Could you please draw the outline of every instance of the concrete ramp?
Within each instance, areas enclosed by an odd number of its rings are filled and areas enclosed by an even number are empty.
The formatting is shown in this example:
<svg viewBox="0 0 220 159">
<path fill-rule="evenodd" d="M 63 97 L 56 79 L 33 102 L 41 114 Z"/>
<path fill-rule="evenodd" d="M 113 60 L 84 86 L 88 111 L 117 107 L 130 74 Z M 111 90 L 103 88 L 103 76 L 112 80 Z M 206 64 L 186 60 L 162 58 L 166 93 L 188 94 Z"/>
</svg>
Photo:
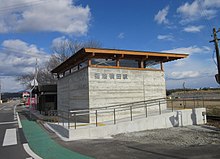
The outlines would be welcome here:
<svg viewBox="0 0 220 159">
<path fill-rule="evenodd" d="M 96 126 L 94 125 L 87 125 L 79 127 L 78 126 L 76 130 L 74 127 L 70 127 L 70 129 L 67 129 L 63 127 L 62 131 L 60 125 L 58 130 L 55 125 L 53 128 L 55 128 L 53 130 L 57 132 L 55 133 L 64 134 L 63 130 L 64 131 L 69 140 L 88 139 L 107 138 L 112 136 L 112 135 L 129 132 L 133 132 L 154 129 L 159 129 L 173 127 L 177 127 L 191 125 L 196 125 L 205 124 L 206 122 L 206 109 L 204 108 L 195 108 L 193 109 L 188 109 L 180 110 L 172 112 L 163 113 L 159 115 L 154 115 L 143 118 L 136 118 L 132 121 L 126 120 L 121 121 L 116 124 L 105 124 Z M 51 122 L 50 125 L 52 124 Z"/>
</svg>

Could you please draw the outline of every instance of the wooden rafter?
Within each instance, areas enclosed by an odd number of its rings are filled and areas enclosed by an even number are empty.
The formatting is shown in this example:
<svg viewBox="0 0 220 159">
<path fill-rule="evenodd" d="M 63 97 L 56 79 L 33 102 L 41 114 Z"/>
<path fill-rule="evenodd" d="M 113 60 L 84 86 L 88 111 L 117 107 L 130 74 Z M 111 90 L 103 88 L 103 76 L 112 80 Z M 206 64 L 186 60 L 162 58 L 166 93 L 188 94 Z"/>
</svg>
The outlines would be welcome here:
<svg viewBox="0 0 220 159">
<path fill-rule="evenodd" d="M 139 61 L 139 64 L 140 68 L 145 68 L 145 62 L 148 61 L 154 61 L 160 63 L 168 62 L 171 61 L 183 58 L 185 58 L 189 55 L 187 54 L 170 53 L 152 52 L 142 51 L 122 50 L 109 49 L 93 48 L 83 48 L 77 52 L 64 62 L 55 68 L 50 72 L 54 73 L 58 73 L 59 74 L 64 72 L 76 66 L 85 61 L 88 61 L 88 66 L 92 66 L 91 60 L 94 59 L 111 59 L 116 61 L 116 67 L 120 67 L 120 61 L 121 59 L 130 60 L 134 60 Z M 162 70 L 162 66 L 161 64 L 161 68 Z"/>
</svg>

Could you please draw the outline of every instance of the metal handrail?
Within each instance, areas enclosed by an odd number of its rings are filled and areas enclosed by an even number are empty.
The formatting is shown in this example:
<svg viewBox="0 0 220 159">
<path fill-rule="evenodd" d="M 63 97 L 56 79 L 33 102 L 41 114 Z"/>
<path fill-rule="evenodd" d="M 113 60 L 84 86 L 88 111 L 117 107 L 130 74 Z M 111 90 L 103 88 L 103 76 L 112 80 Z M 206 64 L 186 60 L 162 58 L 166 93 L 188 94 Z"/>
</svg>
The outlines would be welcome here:
<svg viewBox="0 0 220 159">
<path fill-rule="evenodd" d="M 76 111 L 70 110 L 69 113 L 70 111 L 70 116 L 76 116 L 74 117 L 80 116 L 94 114 L 96 114 L 97 110 L 100 113 L 110 113 L 117 110 L 117 112 L 122 111 L 127 111 L 131 109 L 133 109 L 144 108 L 153 106 L 158 105 L 158 101 L 160 104 L 164 104 L 166 100 L 166 98 L 158 98 L 158 99 L 136 102 L 123 104 L 122 103 L 123 107 L 119 107 L 122 105 L 118 105 L 103 107 L 97 107 L 97 109 L 94 108 L 92 109 L 74 110 Z M 161 110 L 159 110 L 160 112 L 161 115 Z M 105 108 L 104 110 L 102 109 Z M 106 109 L 109 108 L 111 109 Z M 136 105 L 137 104 L 139 105 Z"/>
<path fill-rule="evenodd" d="M 109 109 L 109 108 L 111 109 L 124 108 L 129 107 L 130 109 L 130 106 L 135 107 L 137 107 L 137 104 L 141 104 L 139 103 L 145 104 L 149 104 L 156 103 L 160 101 L 166 101 L 166 98 L 156 98 L 158 99 L 154 99 L 142 101 L 134 102 L 130 103 L 120 104 L 110 106 L 98 107 L 86 109 L 76 110 L 70 110 L 70 113 L 73 113 L 84 112 L 96 110 Z M 150 104 L 149 106 L 151 106 Z"/>
<path fill-rule="evenodd" d="M 172 103 L 176 102 L 179 103 L 180 107 L 186 108 L 186 103 L 183 102 L 186 101 L 191 101 L 191 106 L 194 108 L 199 105 L 198 101 L 203 101 L 202 103 L 200 102 L 200 107 L 202 104 L 203 108 L 205 105 L 204 100 L 205 102 L 204 98 L 180 98 L 176 99 L 156 98 L 158 99 L 154 99 L 143 101 L 141 101 L 129 103 L 114 105 L 102 107 L 90 108 L 91 109 L 73 110 L 65 111 L 53 110 L 52 109 L 50 113 L 47 114 L 52 115 L 56 115 L 63 121 L 59 122 L 61 123 L 63 122 L 63 126 L 64 126 L 66 122 L 68 124 L 68 128 L 70 128 L 70 123 L 74 123 L 75 130 L 77 127 L 77 122 L 81 121 L 81 123 L 85 119 L 78 116 L 86 116 L 85 120 L 86 119 L 90 120 L 90 115 L 94 115 L 92 116 L 95 117 L 95 124 L 97 127 L 99 119 L 100 121 L 100 115 L 104 115 L 101 118 L 104 117 L 105 114 L 110 113 L 110 116 L 107 116 L 113 119 L 105 121 L 112 121 L 116 125 L 116 121 L 120 121 L 121 117 L 118 118 L 116 113 L 118 112 L 125 111 L 129 111 L 126 117 L 126 118 L 130 116 L 131 121 L 136 117 L 141 114 L 141 115 L 145 115 L 146 119 L 147 118 L 149 114 L 148 109 L 149 108 L 154 106 L 158 112 L 158 114 L 162 114 L 162 104 L 171 104 L 171 110 L 174 111 L 174 107 L 180 108 Z M 144 107 L 143 111 L 139 112 L 140 114 L 136 115 L 134 109 L 139 109 Z M 90 124 L 94 124 L 94 123 L 90 123 Z"/>
<path fill-rule="evenodd" d="M 159 99 L 154 99 L 145 101 L 141 101 L 137 102 L 129 103 L 118 105 L 109 106 L 105 107 L 97 107 L 96 109 L 94 108 L 79 110 L 70 110 L 69 113 L 70 113 L 69 117 L 74 117 L 74 126 L 76 130 L 77 124 L 77 117 L 87 115 L 95 115 L 95 125 L 98 126 L 98 114 L 113 113 L 113 119 L 115 125 L 116 123 L 116 112 L 127 111 L 131 112 L 130 113 L 130 120 L 132 121 L 134 116 L 133 113 L 135 109 L 144 108 L 145 108 L 146 118 L 148 115 L 148 110 L 147 112 L 148 107 L 152 107 L 153 106 L 158 105 L 158 110 L 160 115 L 161 113 L 161 104 L 167 103 L 166 102 L 166 98 L 157 98 Z M 69 125 L 70 119 L 68 119 L 68 127 L 69 129 Z"/>
</svg>

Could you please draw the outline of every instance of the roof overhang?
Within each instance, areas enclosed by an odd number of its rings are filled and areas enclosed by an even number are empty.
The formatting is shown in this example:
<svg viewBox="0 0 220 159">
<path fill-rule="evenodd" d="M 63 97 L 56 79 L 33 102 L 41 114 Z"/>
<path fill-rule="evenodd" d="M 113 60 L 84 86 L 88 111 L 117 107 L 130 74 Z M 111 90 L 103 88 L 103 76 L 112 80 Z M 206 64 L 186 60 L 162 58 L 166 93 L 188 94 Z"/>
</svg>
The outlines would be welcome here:
<svg viewBox="0 0 220 159">
<path fill-rule="evenodd" d="M 176 60 L 179 59 L 185 58 L 189 55 L 188 54 L 170 53 L 157 52 L 143 51 L 123 50 L 114 49 L 94 48 L 83 48 L 77 52 L 65 61 L 51 71 L 53 73 L 59 73 L 69 69 L 70 68 L 90 58 L 95 58 L 100 59 L 98 58 L 109 59 L 122 59 L 139 60 L 150 61 L 154 60 L 156 62 L 163 62 L 163 63 Z"/>
</svg>

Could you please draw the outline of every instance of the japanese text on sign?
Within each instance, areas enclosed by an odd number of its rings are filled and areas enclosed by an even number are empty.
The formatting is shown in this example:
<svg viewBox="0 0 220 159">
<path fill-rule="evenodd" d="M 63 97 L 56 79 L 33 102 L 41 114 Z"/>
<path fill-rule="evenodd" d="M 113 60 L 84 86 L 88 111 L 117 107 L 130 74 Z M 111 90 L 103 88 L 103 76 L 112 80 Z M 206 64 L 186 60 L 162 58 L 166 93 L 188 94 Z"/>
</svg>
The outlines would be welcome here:
<svg viewBox="0 0 220 159">
<path fill-rule="evenodd" d="M 102 73 L 95 73 L 94 75 L 95 79 L 128 79 L 128 75 L 126 74 L 120 74 L 108 73 L 110 74 Z"/>
</svg>

